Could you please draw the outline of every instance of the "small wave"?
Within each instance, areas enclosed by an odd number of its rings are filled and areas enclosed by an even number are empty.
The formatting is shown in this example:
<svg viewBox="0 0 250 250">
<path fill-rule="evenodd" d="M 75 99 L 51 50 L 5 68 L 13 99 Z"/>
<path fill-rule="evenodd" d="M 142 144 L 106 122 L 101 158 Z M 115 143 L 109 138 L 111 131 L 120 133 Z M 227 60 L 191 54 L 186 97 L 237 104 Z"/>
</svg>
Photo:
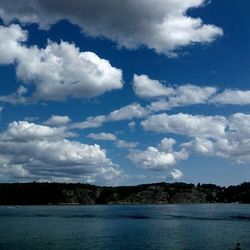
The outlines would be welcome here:
<svg viewBox="0 0 250 250">
<path fill-rule="evenodd" d="M 65 215 L 60 217 L 65 218 L 80 218 L 78 219 L 83 218 L 96 218 L 99 216 L 95 215 L 89 215 L 85 214 L 87 215 Z"/>
<path fill-rule="evenodd" d="M 245 220 L 250 221 L 250 216 L 239 215 L 237 216 L 231 216 L 230 218 L 238 220 Z"/>
<path fill-rule="evenodd" d="M 153 219 L 151 217 L 143 215 L 121 215 L 117 217 L 132 219 Z"/>
</svg>

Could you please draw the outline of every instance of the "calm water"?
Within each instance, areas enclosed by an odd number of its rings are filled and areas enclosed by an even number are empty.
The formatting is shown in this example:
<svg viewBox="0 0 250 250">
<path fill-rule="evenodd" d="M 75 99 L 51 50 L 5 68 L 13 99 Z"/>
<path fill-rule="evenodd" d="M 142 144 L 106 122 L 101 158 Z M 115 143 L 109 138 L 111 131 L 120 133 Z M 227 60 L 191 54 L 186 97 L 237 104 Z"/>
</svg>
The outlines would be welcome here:
<svg viewBox="0 0 250 250">
<path fill-rule="evenodd" d="M 241 245 L 241 249 L 250 249 L 250 205 L 226 204 L 211 204 L 207 205 L 165 205 L 145 206 L 141 205 L 137 206 L 128 205 L 118 206 L 22 206 L 18 207 L 6 206 L 0 206 L 0 250 L 11 249 L 67 249 L 112 250 L 127 249 L 131 250 L 140 249 L 146 250 L 177 249 L 234 249 L 238 241 Z"/>
</svg>

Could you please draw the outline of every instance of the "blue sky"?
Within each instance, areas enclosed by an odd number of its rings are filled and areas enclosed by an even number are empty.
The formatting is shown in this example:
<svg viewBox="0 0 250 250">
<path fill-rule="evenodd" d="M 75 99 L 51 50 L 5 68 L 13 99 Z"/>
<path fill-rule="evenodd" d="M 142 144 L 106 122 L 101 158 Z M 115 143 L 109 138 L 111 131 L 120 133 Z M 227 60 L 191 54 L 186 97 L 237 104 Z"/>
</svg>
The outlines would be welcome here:
<svg viewBox="0 0 250 250">
<path fill-rule="evenodd" d="M 8 1 L 0 3 L 0 107 L 1 112 L 0 155 L 0 181 L 6 182 L 41 181 L 84 182 L 106 185 L 126 185 L 152 182 L 171 181 L 180 181 L 196 183 L 213 183 L 223 185 L 237 184 L 250 179 L 249 163 L 250 159 L 250 115 L 249 111 L 250 99 L 250 50 L 249 41 L 250 3 L 243 1 L 239 4 L 232 0 L 222 1 L 184 0 L 130 1 L 72 1 L 57 1 L 25 0 L 14 4 Z"/>
</svg>

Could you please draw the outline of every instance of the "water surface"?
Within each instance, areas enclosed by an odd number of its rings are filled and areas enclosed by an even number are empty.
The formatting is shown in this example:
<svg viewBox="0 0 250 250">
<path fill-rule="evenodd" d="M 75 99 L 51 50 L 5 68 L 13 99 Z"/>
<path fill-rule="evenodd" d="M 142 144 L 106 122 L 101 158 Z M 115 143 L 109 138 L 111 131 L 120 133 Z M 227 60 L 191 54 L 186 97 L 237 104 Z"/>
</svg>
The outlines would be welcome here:
<svg viewBox="0 0 250 250">
<path fill-rule="evenodd" d="M 208 204 L 204 205 L 134 205 L 74 206 L 0 206 L 0 250 L 11 249 L 72 249 L 101 250 L 117 250 L 124 249 L 134 250 L 139 249 L 143 250 L 190 249 L 198 250 L 207 249 L 234 249 L 238 241 L 241 245 L 241 249 L 250 249 L 250 205 L 230 204 Z"/>
</svg>

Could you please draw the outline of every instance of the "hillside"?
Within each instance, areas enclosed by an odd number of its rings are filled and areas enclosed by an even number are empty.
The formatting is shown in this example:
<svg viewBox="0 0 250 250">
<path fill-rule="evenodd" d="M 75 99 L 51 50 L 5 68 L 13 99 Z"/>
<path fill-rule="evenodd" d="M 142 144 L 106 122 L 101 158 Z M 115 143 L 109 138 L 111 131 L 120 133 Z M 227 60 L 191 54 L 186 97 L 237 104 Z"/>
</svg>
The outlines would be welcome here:
<svg viewBox="0 0 250 250">
<path fill-rule="evenodd" d="M 182 183 L 162 183 L 146 184 L 134 186 L 104 187 L 86 184 L 45 183 L 22 183 L 0 184 L 0 204 L 4 205 L 57 204 L 143 204 L 166 204 L 189 203 L 230 203 L 234 202 L 241 203 L 250 203 L 250 183 L 243 183 L 237 186 L 222 187 L 212 184 L 206 184 L 198 185 Z"/>
</svg>

